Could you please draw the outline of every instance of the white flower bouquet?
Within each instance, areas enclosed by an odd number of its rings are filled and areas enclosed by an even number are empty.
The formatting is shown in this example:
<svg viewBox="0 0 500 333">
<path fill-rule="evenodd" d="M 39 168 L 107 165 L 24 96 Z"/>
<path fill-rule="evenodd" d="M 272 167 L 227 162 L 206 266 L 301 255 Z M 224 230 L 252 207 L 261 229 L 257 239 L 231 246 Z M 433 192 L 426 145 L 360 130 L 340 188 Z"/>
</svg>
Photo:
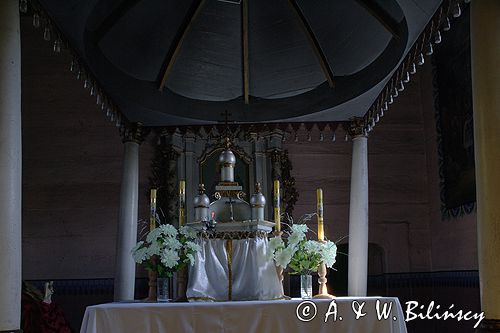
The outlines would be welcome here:
<svg viewBox="0 0 500 333">
<path fill-rule="evenodd" d="M 310 228 L 305 224 L 292 224 L 290 228 L 290 232 L 285 232 L 288 234 L 288 238 L 284 240 L 279 236 L 269 239 L 269 258 L 275 261 L 276 265 L 286 269 L 288 266 L 293 274 L 310 274 L 317 271 L 321 263 L 325 263 L 326 267 L 331 268 L 334 264 L 336 260 L 337 248 L 335 243 L 329 240 L 323 241 L 307 240 L 306 235 Z"/>
<path fill-rule="evenodd" d="M 196 232 L 191 227 L 183 226 L 178 230 L 172 225 L 168 224 L 163 224 L 148 233 L 145 241 L 139 241 L 136 246 L 132 249 L 132 255 L 136 263 L 140 264 L 144 263 L 148 270 L 156 272 L 159 277 L 172 277 L 173 273 L 183 268 L 188 264 L 194 265 L 194 255 L 201 249 L 199 245 L 194 242 L 197 236 Z"/>
</svg>

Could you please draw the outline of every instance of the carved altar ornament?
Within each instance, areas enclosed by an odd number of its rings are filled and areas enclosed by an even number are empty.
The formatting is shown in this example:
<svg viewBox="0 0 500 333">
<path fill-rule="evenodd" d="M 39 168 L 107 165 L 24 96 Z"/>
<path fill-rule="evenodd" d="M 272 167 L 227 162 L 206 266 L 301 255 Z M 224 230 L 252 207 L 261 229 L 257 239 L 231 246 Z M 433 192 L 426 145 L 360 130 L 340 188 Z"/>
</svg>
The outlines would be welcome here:
<svg viewBox="0 0 500 333">
<path fill-rule="evenodd" d="M 261 185 L 260 183 L 256 183 L 255 188 L 255 193 L 251 196 L 250 203 L 252 210 L 252 220 L 256 220 L 260 221 L 264 220 L 264 211 L 266 203 L 266 199 L 262 193 L 261 190 Z"/>
<path fill-rule="evenodd" d="M 234 169 L 236 162 L 236 158 L 234 154 L 229 148 L 229 143 L 226 143 L 226 149 L 222 151 L 222 152 L 219 156 L 219 161 L 218 159 L 219 164 L 221 167 L 221 181 L 224 182 L 230 182 L 230 183 L 234 182 Z"/>
<path fill-rule="evenodd" d="M 210 203 L 204 192 L 204 187 L 200 187 L 199 195 L 194 198 L 195 214 L 201 218 L 186 224 L 197 230 L 200 237 L 197 241 L 202 250 L 195 255 L 195 265 L 189 268 L 189 279 L 187 291 L 187 298 L 191 301 L 256 300 L 278 299 L 283 297 L 283 290 L 273 262 L 267 258 L 268 243 L 267 234 L 272 231 L 274 223 L 264 220 L 265 199 L 258 184 L 249 204 L 244 200 L 242 188 L 234 179 L 234 174 L 236 159 L 230 148 L 226 137 L 226 147 L 219 156 L 218 162 L 221 166 L 220 182 L 216 187 L 215 200 Z M 202 221 L 207 211 L 211 218 L 206 221 Z"/>
<path fill-rule="evenodd" d="M 199 194 L 194 197 L 193 204 L 195 212 L 195 221 L 201 221 L 203 222 L 208 220 L 209 218 L 209 211 L 210 201 L 208 197 L 205 193 L 205 188 L 204 184 L 199 184 Z"/>
</svg>

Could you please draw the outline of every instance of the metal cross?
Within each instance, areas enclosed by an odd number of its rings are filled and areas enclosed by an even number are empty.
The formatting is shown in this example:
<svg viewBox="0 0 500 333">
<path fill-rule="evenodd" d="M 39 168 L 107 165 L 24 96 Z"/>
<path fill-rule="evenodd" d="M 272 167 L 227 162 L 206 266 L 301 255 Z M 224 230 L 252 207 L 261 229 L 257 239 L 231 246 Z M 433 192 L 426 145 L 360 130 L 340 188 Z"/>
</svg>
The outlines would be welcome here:
<svg viewBox="0 0 500 333">
<path fill-rule="evenodd" d="M 229 117 L 233 115 L 226 110 L 222 113 L 220 114 L 224 116 L 225 130 L 225 138 L 228 139 L 229 139 Z"/>
<path fill-rule="evenodd" d="M 225 204 L 229 204 L 230 206 L 230 221 L 234 221 L 233 203 L 232 197 L 229 197 L 229 201 L 226 201 Z"/>
</svg>

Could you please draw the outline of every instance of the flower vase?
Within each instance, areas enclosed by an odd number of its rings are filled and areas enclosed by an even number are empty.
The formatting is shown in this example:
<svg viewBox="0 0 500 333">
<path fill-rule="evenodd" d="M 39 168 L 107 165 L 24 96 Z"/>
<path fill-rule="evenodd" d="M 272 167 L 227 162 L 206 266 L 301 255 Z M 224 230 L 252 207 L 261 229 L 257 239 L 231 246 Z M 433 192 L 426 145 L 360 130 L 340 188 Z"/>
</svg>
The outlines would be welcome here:
<svg viewBox="0 0 500 333">
<path fill-rule="evenodd" d="M 310 274 L 301 274 L 300 280 L 301 288 L 301 298 L 304 299 L 312 299 L 312 275 Z"/>
<path fill-rule="evenodd" d="M 157 280 L 157 302 L 169 302 L 169 296 L 170 278 L 162 278 L 158 277 Z"/>
</svg>

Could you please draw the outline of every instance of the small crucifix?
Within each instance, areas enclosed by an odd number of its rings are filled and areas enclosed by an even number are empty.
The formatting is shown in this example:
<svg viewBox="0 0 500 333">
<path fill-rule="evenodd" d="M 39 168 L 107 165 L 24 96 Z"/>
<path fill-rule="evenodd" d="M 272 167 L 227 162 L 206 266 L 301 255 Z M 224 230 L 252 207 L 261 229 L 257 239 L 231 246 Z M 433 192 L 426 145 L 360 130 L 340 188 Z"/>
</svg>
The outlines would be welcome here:
<svg viewBox="0 0 500 333">
<path fill-rule="evenodd" d="M 226 110 L 220 114 L 224 116 L 224 122 L 226 127 L 228 127 L 229 119 L 230 115 L 231 116 L 233 115 L 230 113 Z"/>
<path fill-rule="evenodd" d="M 232 197 L 229 197 L 229 201 L 226 201 L 225 204 L 229 204 L 230 206 L 230 221 L 233 222 L 234 220 L 233 203 Z"/>
<path fill-rule="evenodd" d="M 225 126 L 224 133 L 226 144 L 227 145 L 229 145 L 229 118 L 232 114 L 226 110 L 220 114 L 224 116 L 224 122 Z"/>
</svg>

